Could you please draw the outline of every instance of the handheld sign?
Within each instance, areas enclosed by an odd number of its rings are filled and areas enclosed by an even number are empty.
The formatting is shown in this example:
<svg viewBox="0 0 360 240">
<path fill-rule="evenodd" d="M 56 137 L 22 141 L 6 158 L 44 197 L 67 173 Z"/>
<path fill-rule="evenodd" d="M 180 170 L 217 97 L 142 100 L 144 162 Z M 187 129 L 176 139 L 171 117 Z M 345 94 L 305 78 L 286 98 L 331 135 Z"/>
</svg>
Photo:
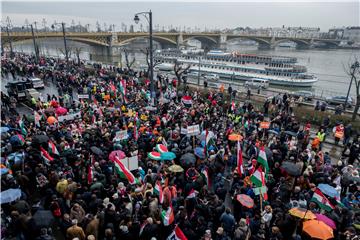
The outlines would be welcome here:
<svg viewBox="0 0 360 240">
<path fill-rule="evenodd" d="M 200 133 L 200 129 L 199 125 L 191 125 L 193 126 L 188 126 L 187 129 L 187 135 L 192 136 L 201 134 Z"/>
<path fill-rule="evenodd" d="M 262 187 L 253 188 L 254 194 L 256 195 L 260 195 L 260 190 L 262 195 L 267 192 L 267 190 L 266 186 L 262 186 Z"/>
<path fill-rule="evenodd" d="M 266 129 L 270 128 L 270 122 L 260 122 L 260 128 L 262 129 Z"/>
<path fill-rule="evenodd" d="M 78 99 L 89 99 L 89 95 L 87 94 L 78 94 Z"/>
<path fill-rule="evenodd" d="M 119 140 L 124 140 L 128 138 L 128 134 L 126 130 L 122 130 L 124 131 L 120 131 L 116 132 L 116 134 L 115 138 Z"/>
</svg>

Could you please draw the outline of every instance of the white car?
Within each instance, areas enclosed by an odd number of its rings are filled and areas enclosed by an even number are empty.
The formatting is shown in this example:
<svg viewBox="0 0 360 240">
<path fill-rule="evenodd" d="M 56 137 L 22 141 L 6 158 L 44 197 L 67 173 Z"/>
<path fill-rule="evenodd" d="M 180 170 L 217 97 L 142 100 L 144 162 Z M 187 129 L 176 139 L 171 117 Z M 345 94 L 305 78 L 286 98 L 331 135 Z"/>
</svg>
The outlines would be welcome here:
<svg viewBox="0 0 360 240">
<path fill-rule="evenodd" d="M 29 80 L 32 82 L 34 90 L 35 89 L 41 89 L 45 87 L 43 80 L 39 78 L 30 78 Z"/>
<path fill-rule="evenodd" d="M 203 78 L 207 80 L 211 80 L 215 81 L 219 80 L 219 76 L 216 74 L 207 74 L 202 77 L 205 77 Z"/>
<path fill-rule="evenodd" d="M 254 88 L 259 89 L 257 88 L 265 89 L 269 87 L 269 81 L 267 80 L 255 78 L 252 79 L 247 81 L 246 81 L 244 85 L 246 89 L 247 88 Z"/>
</svg>

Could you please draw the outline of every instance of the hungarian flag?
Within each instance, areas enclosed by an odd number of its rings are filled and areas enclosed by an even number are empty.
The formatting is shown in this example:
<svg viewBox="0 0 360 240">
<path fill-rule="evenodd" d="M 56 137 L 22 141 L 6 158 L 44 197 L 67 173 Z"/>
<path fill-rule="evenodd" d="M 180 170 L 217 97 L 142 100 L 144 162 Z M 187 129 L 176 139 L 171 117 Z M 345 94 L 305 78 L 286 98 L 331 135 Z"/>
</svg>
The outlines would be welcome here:
<svg viewBox="0 0 360 240">
<path fill-rule="evenodd" d="M 53 142 L 49 140 L 48 143 L 48 148 L 50 153 L 55 155 L 59 155 L 59 153 L 54 143 Z"/>
<path fill-rule="evenodd" d="M 40 125 L 41 115 L 36 111 L 34 111 L 34 117 L 35 125 L 36 127 L 40 127 Z"/>
<path fill-rule="evenodd" d="M 158 181 L 157 181 L 154 188 L 154 193 L 158 195 L 159 197 L 159 201 L 162 205 L 164 199 L 163 190 L 160 182 Z"/>
<path fill-rule="evenodd" d="M 260 166 L 253 174 L 250 178 L 251 182 L 255 184 L 256 186 L 256 187 L 260 188 L 265 187 L 264 190 L 265 188 L 264 192 L 261 192 L 264 198 L 264 200 L 266 200 L 268 199 L 266 187 L 265 174 L 262 170 Z"/>
<path fill-rule="evenodd" d="M 173 209 L 171 204 L 165 212 L 164 208 L 161 213 L 161 217 L 163 221 L 164 226 L 168 226 L 172 224 L 174 221 L 174 214 Z"/>
<path fill-rule="evenodd" d="M 234 113 L 235 109 L 235 104 L 234 99 L 231 104 L 231 109 Z"/>
<path fill-rule="evenodd" d="M 21 145 L 23 146 L 25 143 L 25 141 L 22 135 L 21 134 L 17 134 L 17 136 Z"/>
<path fill-rule="evenodd" d="M 185 106 L 186 107 L 191 107 L 192 105 L 192 97 L 190 96 L 183 96 L 181 100 L 182 102 Z"/>
<path fill-rule="evenodd" d="M 180 228 L 177 226 L 176 226 L 173 232 L 168 236 L 167 240 L 187 240 L 187 238 Z"/>
<path fill-rule="evenodd" d="M 195 198 L 196 197 L 196 193 L 194 189 L 191 189 L 191 190 L 186 198 L 187 199 Z"/>
<path fill-rule="evenodd" d="M 91 184 L 93 182 L 94 176 L 93 168 L 92 166 L 88 166 L 88 174 L 87 176 L 88 184 Z"/>
<path fill-rule="evenodd" d="M 132 173 L 131 173 L 129 169 L 127 169 L 125 165 L 122 163 L 118 157 L 115 157 L 114 160 L 116 173 L 117 172 L 121 178 L 126 178 L 129 182 L 131 184 L 135 184 L 137 183 L 136 179 Z"/>
<path fill-rule="evenodd" d="M 249 175 L 252 175 L 254 173 L 255 169 L 255 168 L 257 161 L 258 160 L 254 159 L 248 164 L 247 169 L 249 173 Z"/>
<path fill-rule="evenodd" d="M 27 134 L 27 131 L 25 127 L 25 125 L 22 119 L 20 119 L 18 123 L 21 130 L 21 134 L 24 136 L 28 135 Z"/>
<path fill-rule="evenodd" d="M 209 190 L 210 187 L 210 181 L 209 177 L 208 170 L 209 169 L 205 168 L 201 170 L 201 173 L 204 178 L 205 181 Z"/>
<path fill-rule="evenodd" d="M 237 141 L 237 169 L 238 173 L 240 176 L 241 177 L 243 173 L 244 175 L 243 162 L 243 158 L 242 151 L 240 143 L 240 141 Z"/>
<path fill-rule="evenodd" d="M 125 103 L 127 103 L 126 94 L 126 81 L 123 79 L 121 79 L 120 82 L 120 91 L 123 97 Z"/>
<path fill-rule="evenodd" d="M 40 146 L 41 156 L 44 160 L 46 164 L 47 164 L 52 161 L 54 160 L 54 158 L 50 156 L 50 155 L 44 148 Z"/>
<path fill-rule="evenodd" d="M 320 206 L 320 208 L 325 210 L 326 211 L 330 211 L 334 209 L 334 207 L 324 195 L 320 190 L 321 189 L 316 188 L 315 192 L 314 192 L 313 196 L 310 201 L 312 201 L 316 203 Z"/>
<path fill-rule="evenodd" d="M 265 147 L 262 147 L 259 152 L 257 160 L 258 164 L 259 163 L 263 166 L 264 166 L 266 171 L 270 170 L 269 169 L 267 158 L 264 148 Z"/>
</svg>

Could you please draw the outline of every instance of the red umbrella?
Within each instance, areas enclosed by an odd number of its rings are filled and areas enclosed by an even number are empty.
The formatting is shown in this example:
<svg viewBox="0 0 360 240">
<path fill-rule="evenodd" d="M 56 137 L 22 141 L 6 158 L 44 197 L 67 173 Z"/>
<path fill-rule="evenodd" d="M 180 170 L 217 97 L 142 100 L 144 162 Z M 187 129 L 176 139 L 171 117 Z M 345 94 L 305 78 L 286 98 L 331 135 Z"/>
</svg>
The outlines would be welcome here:
<svg viewBox="0 0 360 240">
<path fill-rule="evenodd" d="M 50 102 L 50 106 L 53 106 L 51 107 L 57 108 L 59 105 L 57 101 L 53 100 Z"/>
<path fill-rule="evenodd" d="M 69 111 L 65 108 L 63 107 L 59 107 L 55 109 L 57 110 L 55 111 L 57 115 L 64 115 Z"/>
<path fill-rule="evenodd" d="M 336 229 L 336 225 L 334 221 L 328 217 L 322 214 L 314 214 L 316 215 L 316 219 L 323 222 L 327 225 L 333 229 Z"/>
<path fill-rule="evenodd" d="M 243 194 L 239 194 L 236 199 L 244 206 L 248 208 L 252 208 L 254 205 L 254 201 L 250 196 Z"/>
<path fill-rule="evenodd" d="M 109 155 L 109 160 L 114 161 L 116 156 L 120 159 L 122 159 L 126 157 L 125 153 L 124 152 L 120 150 L 115 150 L 117 151 L 112 151 Z"/>
</svg>

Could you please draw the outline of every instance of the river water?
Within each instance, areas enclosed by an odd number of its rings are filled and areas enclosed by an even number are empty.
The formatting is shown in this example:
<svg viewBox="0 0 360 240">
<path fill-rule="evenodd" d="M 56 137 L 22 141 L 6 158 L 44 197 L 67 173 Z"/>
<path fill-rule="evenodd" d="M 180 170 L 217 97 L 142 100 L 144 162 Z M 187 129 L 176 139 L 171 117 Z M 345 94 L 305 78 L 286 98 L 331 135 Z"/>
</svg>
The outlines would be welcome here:
<svg viewBox="0 0 360 240">
<path fill-rule="evenodd" d="M 245 53 L 272 55 L 295 57 L 298 59 L 298 64 L 306 66 L 309 73 L 316 75 L 319 80 L 310 90 L 314 92 L 318 96 L 346 95 L 349 86 L 350 78 L 346 73 L 348 66 L 355 58 L 355 56 L 360 57 L 359 51 L 355 50 L 335 49 L 315 49 L 301 50 L 293 48 L 283 48 L 279 47 L 273 50 L 260 50 L 255 46 L 235 44 L 230 44 L 226 47 L 228 51 L 237 51 Z M 110 56 L 106 48 L 93 46 L 68 40 L 68 48 L 81 48 L 80 56 L 82 59 L 116 64 L 120 66 L 120 62 L 125 65 L 124 55 L 121 59 L 120 56 Z M 61 39 L 57 40 L 48 40 L 38 39 L 41 54 L 59 57 L 63 57 L 63 42 Z M 141 49 L 145 49 L 144 42 L 139 42 L 129 46 L 133 51 L 129 56 L 130 60 L 135 56 L 135 66 L 139 67 L 145 63 L 145 55 L 141 53 Z M 15 43 L 14 47 L 15 51 L 30 53 L 35 52 L 31 41 L 26 41 L 21 43 Z M 355 97 L 355 85 L 352 85 L 351 95 Z"/>
</svg>

